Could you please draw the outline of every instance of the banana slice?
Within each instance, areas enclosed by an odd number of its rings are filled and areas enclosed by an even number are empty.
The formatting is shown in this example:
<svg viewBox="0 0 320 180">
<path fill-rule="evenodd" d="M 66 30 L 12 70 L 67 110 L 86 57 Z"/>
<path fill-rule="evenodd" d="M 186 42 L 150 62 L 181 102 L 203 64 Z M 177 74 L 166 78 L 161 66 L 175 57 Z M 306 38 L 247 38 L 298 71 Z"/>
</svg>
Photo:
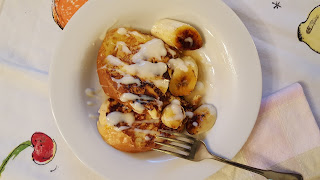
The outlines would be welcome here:
<svg viewBox="0 0 320 180">
<path fill-rule="evenodd" d="M 205 93 L 205 88 L 204 84 L 200 81 L 197 81 L 197 82 L 194 89 L 189 95 L 185 96 L 184 95 L 185 100 L 192 104 L 194 106 L 198 106 L 201 102 L 201 100 Z"/>
<path fill-rule="evenodd" d="M 169 89 L 172 94 L 176 96 L 184 96 L 190 94 L 193 90 L 194 89 L 197 82 L 198 74 L 198 67 L 195 61 L 192 57 L 188 56 L 184 56 L 181 60 L 180 58 L 174 59 L 170 59 L 168 63 L 170 69 L 173 71 L 168 73 L 171 74 L 171 79 L 169 85 Z"/>
<path fill-rule="evenodd" d="M 213 105 L 209 104 L 204 104 L 202 105 L 194 111 L 192 118 L 189 118 L 186 124 L 186 129 L 188 133 L 193 135 L 195 134 L 199 134 L 207 131 L 212 128 L 215 123 L 217 117 L 217 113 L 216 109 Z"/>
<path fill-rule="evenodd" d="M 181 124 L 185 118 L 185 112 L 183 108 L 180 104 L 180 101 L 176 99 L 172 100 L 171 104 L 167 105 L 163 111 L 163 113 L 161 119 L 162 123 L 169 127 L 173 129 L 178 129 Z"/>
<path fill-rule="evenodd" d="M 188 24 L 173 20 L 169 19 L 163 19 L 158 21 L 157 21 L 154 25 L 151 30 L 151 34 L 161 39 L 169 45 L 174 47 L 180 50 L 193 50 L 198 49 L 202 47 L 203 43 L 202 39 L 199 33 L 195 28 Z"/>
</svg>

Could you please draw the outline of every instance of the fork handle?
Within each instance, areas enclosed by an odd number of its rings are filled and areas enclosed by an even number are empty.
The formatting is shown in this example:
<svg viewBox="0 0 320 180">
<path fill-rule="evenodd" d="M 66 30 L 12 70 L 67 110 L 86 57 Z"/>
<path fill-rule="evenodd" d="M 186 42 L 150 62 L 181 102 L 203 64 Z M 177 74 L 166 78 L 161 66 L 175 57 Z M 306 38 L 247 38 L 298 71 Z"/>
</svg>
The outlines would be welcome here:
<svg viewBox="0 0 320 180">
<path fill-rule="evenodd" d="M 212 159 L 228 164 L 236 167 L 250 171 L 261 175 L 268 179 L 277 180 L 303 180 L 303 179 L 302 175 L 294 173 L 288 173 L 278 172 L 270 170 L 265 170 L 256 168 L 242 164 L 225 159 L 214 155 L 213 154 L 211 159 Z"/>
</svg>

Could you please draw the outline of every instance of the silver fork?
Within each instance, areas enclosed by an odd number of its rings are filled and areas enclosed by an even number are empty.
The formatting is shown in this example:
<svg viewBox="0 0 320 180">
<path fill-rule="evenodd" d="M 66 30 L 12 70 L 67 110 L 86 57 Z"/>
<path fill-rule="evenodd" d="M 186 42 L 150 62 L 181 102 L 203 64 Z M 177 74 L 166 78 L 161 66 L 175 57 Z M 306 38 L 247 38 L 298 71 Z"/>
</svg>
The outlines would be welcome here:
<svg viewBox="0 0 320 180">
<path fill-rule="evenodd" d="M 155 143 L 166 147 L 172 148 L 173 151 L 158 148 L 154 148 L 153 150 L 168 154 L 182 158 L 192 161 L 200 161 L 206 159 L 213 159 L 230 165 L 250 171 L 258 174 L 263 176 L 268 179 L 277 180 L 303 180 L 302 175 L 294 173 L 288 173 L 278 172 L 270 170 L 265 170 L 252 167 L 235 162 L 229 160 L 210 153 L 207 148 L 204 142 L 200 140 L 190 136 L 184 134 L 163 130 L 159 130 L 168 134 L 174 135 L 177 138 L 172 138 L 161 136 L 157 136 L 158 139 L 168 140 L 163 142 L 159 142 L 155 141 Z M 171 144 L 173 142 L 178 145 Z M 186 140 L 182 140 L 183 137 Z"/>
</svg>

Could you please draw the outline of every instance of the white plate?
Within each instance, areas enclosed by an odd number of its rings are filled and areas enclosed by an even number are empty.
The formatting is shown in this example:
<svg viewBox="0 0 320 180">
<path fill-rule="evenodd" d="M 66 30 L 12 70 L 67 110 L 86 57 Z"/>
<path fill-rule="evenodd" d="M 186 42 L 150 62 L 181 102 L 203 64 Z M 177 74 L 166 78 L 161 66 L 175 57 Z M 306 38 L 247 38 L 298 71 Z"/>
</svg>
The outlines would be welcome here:
<svg viewBox="0 0 320 180">
<path fill-rule="evenodd" d="M 96 60 L 97 52 L 101 43 L 101 35 L 110 27 L 129 26 L 144 30 L 150 30 L 155 21 L 162 18 L 171 18 L 192 24 L 200 30 L 205 42 L 200 52 L 208 64 L 199 71 L 204 71 L 211 86 L 208 87 L 206 101 L 214 104 L 218 110 L 218 118 L 215 125 L 206 136 L 206 141 L 212 152 L 228 158 L 233 158 L 246 141 L 255 123 L 260 104 L 262 87 L 260 62 L 253 42 L 246 28 L 232 10 L 219 0 L 205 0 L 201 1 L 189 0 L 163 0 L 159 1 L 143 0 L 91 0 L 86 3 L 74 16 L 64 30 L 62 40 L 57 50 L 50 72 L 50 91 L 52 110 L 61 133 L 77 157 L 86 165 L 109 179 L 126 179 L 131 178 L 138 179 L 203 179 L 214 173 L 224 165 L 209 159 L 201 162 L 193 162 L 154 152 L 135 154 L 123 153 L 112 148 L 103 141 L 96 128 L 96 120 L 88 118 L 88 113 L 97 113 L 98 105 L 90 107 L 85 103 L 90 99 L 85 95 L 84 90 L 89 87 L 99 88 L 99 84 L 96 72 Z"/>
</svg>

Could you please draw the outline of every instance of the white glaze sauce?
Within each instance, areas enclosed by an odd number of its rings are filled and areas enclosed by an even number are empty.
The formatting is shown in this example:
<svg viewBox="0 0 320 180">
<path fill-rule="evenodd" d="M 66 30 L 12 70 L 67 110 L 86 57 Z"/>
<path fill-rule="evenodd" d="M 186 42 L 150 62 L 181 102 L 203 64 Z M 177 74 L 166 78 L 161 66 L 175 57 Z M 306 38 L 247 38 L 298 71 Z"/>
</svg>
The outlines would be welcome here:
<svg viewBox="0 0 320 180">
<path fill-rule="evenodd" d="M 116 79 L 112 77 L 111 79 L 115 82 L 128 85 L 129 84 L 137 84 L 139 87 L 141 84 L 141 83 L 139 79 L 135 78 L 130 75 L 125 75 L 120 79 Z"/>
<path fill-rule="evenodd" d="M 120 67 L 125 66 L 127 65 L 127 64 L 123 62 L 118 58 L 112 55 L 108 55 L 106 59 L 111 65 L 118 66 L 122 66 Z"/>
<path fill-rule="evenodd" d="M 123 102 L 132 101 L 134 101 L 141 98 L 137 95 L 130 93 L 124 93 L 120 96 L 120 100 Z"/>
<path fill-rule="evenodd" d="M 193 122 L 192 125 L 196 127 L 198 126 L 198 123 L 197 122 Z"/>
<path fill-rule="evenodd" d="M 152 120 L 147 120 L 137 121 L 134 123 L 159 123 L 160 120 L 158 119 L 150 119 Z"/>
<path fill-rule="evenodd" d="M 189 42 L 191 47 L 193 44 L 193 39 L 190 37 L 187 38 L 183 40 L 186 42 Z"/>
<path fill-rule="evenodd" d="M 144 44 L 140 45 L 140 50 L 132 57 L 132 61 L 136 63 L 137 62 L 141 60 L 147 60 L 154 57 L 157 60 L 161 60 L 162 55 L 163 56 L 166 56 L 167 52 L 166 48 L 165 50 L 164 42 L 161 40 L 157 38 L 155 38 L 149 41 Z"/>
<path fill-rule="evenodd" d="M 115 130 L 120 131 L 131 128 L 128 126 L 121 126 L 118 128 L 115 127 Z"/>
<path fill-rule="evenodd" d="M 130 104 L 135 112 L 139 114 L 142 114 L 145 109 L 145 108 L 142 104 L 138 102 L 133 102 L 135 103 L 130 103 Z"/>
<path fill-rule="evenodd" d="M 101 67 L 96 70 L 105 69 L 107 68 L 107 65 L 105 65 Z"/>
<path fill-rule="evenodd" d="M 117 66 L 119 66 L 128 73 L 132 75 L 136 75 L 143 78 L 147 78 L 150 79 L 155 77 L 156 76 L 162 76 L 167 70 L 167 66 L 166 64 L 162 62 L 154 63 L 147 61 L 142 60 L 134 64 L 129 65 L 125 63 L 118 58 L 112 55 L 108 55 L 107 58 L 108 62 L 112 65 Z"/>
<path fill-rule="evenodd" d="M 148 141 L 152 139 L 148 136 L 145 136 L 145 140 Z"/>
<path fill-rule="evenodd" d="M 203 83 L 204 82 L 199 81 L 196 83 L 195 90 L 198 91 L 204 91 L 205 89 L 204 90 L 205 87 Z"/>
<path fill-rule="evenodd" d="M 166 79 L 154 79 L 156 80 L 152 80 L 153 84 L 157 87 L 160 87 L 167 88 L 169 85 L 170 80 Z"/>
<path fill-rule="evenodd" d="M 186 65 L 187 66 L 197 67 L 197 65 L 192 57 L 188 56 L 185 56 L 184 58 L 184 62 Z"/>
<path fill-rule="evenodd" d="M 134 31 L 129 31 L 129 34 L 131 34 L 135 36 L 137 36 L 144 39 L 144 36 L 139 33 L 140 32 Z"/>
<path fill-rule="evenodd" d="M 177 53 L 173 50 L 169 48 L 167 49 L 169 53 L 173 56 L 177 55 L 175 54 Z"/>
<path fill-rule="evenodd" d="M 124 102 L 130 101 L 141 100 L 155 100 L 154 98 L 146 95 L 143 95 L 139 96 L 135 94 L 129 93 L 123 93 L 120 98 L 121 101 Z M 157 103 L 162 103 L 161 101 L 157 101 Z"/>
<path fill-rule="evenodd" d="M 184 113 L 186 114 L 185 115 L 190 118 L 192 118 L 194 114 L 193 113 L 193 112 L 188 111 Z"/>
<path fill-rule="evenodd" d="M 126 53 L 129 54 L 131 54 L 132 53 L 128 47 L 125 42 L 121 41 L 117 41 L 115 49 L 118 49 L 118 51 L 120 46 L 121 48 L 121 50 Z"/>
<path fill-rule="evenodd" d="M 96 105 L 95 104 L 95 103 L 91 101 L 87 101 L 87 105 L 90 106 Z"/>
<path fill-rule="evenodd" d="M 153 98 L 145 95 L 139 96 L 135 94 L 129 93 L 124 93 L 120 96 L 120 100 L 123 102 L 133 101 L 132 103 L 130 103 L 131 106 L 135 112 L 141 114 L 145 109 L 145 107 L 140 103 L 136 101 L 137 100 L 156 100 Z M 133 102 L 135 101 L 137 102 Z"/>
<path fill-rule="evenodd" d="M 184 114 L 179 100 L 176 99 L 171 101 L 171 105 L 170 103 L 166 108 L 170 108 L 171 109 L 173 114 L 175 115 L 173 116 L 162 116 L 163 120 L 166 121 L 171 121 L 182 120 L 186 117 L 185 116 Z"/>
<path fill-rule="evenodd" d="M 132 60 L 135 64 L 130 65 L 125 63 L 118 58 L 112 55 L 108 55 L 106 59 L 111 65 L 120 67 L 122 73 L 139 76 L 138 77 L 143 80 L 147 80 L 154 84 L 157 87 L 161 89 L 167 89 L 170 81 L 165 79 L 161 76 L 167 71 L 167 66 L 164 62 L 153 63 L 145 60 L 153 58 L 160 61 L 162 56 L 166 56 L 167 51 L 162 40 L 155 38 L 141 45 L 140 44 L 140 49 L 134 56 L 133 54 Z M 127 47 L 125 43 L 121 41 L 117 41 L 117 47 L 121 45 L 124 52 L 131 52 Z M 123 33 L 128 30 L 119 28 L 117 33 Z M 134 33 L 134 31 L 130 33 Z"/>
<path fill-rule="evenodd" d="M 162 62 L 154 63 L 147 61 L 140 61 L 135 64 L 128 65 L 124 67 L 127 73 L 131 74 L 132 75 L 136 75 L 141 78 L 146 79 L 152 80 L 153 79 L 157 76 L 161 76 L 160 77 L 167 71 L 167 66 L 166 64 Z"/>
<path fill-rule="evenodd" d="M 94 97 L 96 94 L 94 89 L 90 88 L 86 88 L 85 90 L 85 94 L 89 97 Z"/>
<path fill-rule="evenodd" d="M 127 34 L 127 30 L 124 28 L 119 28 L 117 31 L 118 34 L 123 35 Z"/>
<path fill-rule="evenodd" d="M 107 123 L 113 126 L 114 126 L 121 122 L 125 122 L 126 123 L 130 126 L 132 126 L 133 122 L 135 121 L 134 114 L 132 113 L 126 113 L 116 112 L 113 112 L 109 113 L 106 117 L 106 119 Z"/>
<path fill-rule="evenodd" d="M 155 134 L 153 135 L 159 134 L 159 132 L 151 130 L 147 130 L 135 128 L 134 131 L 137 132 L 143 133 L 146 134 Z"/>
<path fill-rule="evenodd" d="M 162 62 L 154 63 L 147 61 L 141 60 L 135 64 L 133 64 L 129 65 L 123 62 L 118 58 L 112 55 L 108 55 L 107 57 L 107 61 L 112 65 L 120 67 L 121 70 L 125 73 L 127 73 L 131 75 L 135 75 L 142 79 L 151 81 L 156 87 L 161 88 L 168 88 L 169 83 L 167 79 L 162 78 L 163 74 L 167 71 L 167 66 L 166 64 Z"/>
<path fill-rule="evenodd" d="M 179 58 L 175 58 L 177 59 L 170 59 L 168 62 L 168 64 L 171 69 L 179 69 L 185 72 L 189 71 L 188 70 L 188 67 L 187 66 L 183 60 Z"/>
</svg>

